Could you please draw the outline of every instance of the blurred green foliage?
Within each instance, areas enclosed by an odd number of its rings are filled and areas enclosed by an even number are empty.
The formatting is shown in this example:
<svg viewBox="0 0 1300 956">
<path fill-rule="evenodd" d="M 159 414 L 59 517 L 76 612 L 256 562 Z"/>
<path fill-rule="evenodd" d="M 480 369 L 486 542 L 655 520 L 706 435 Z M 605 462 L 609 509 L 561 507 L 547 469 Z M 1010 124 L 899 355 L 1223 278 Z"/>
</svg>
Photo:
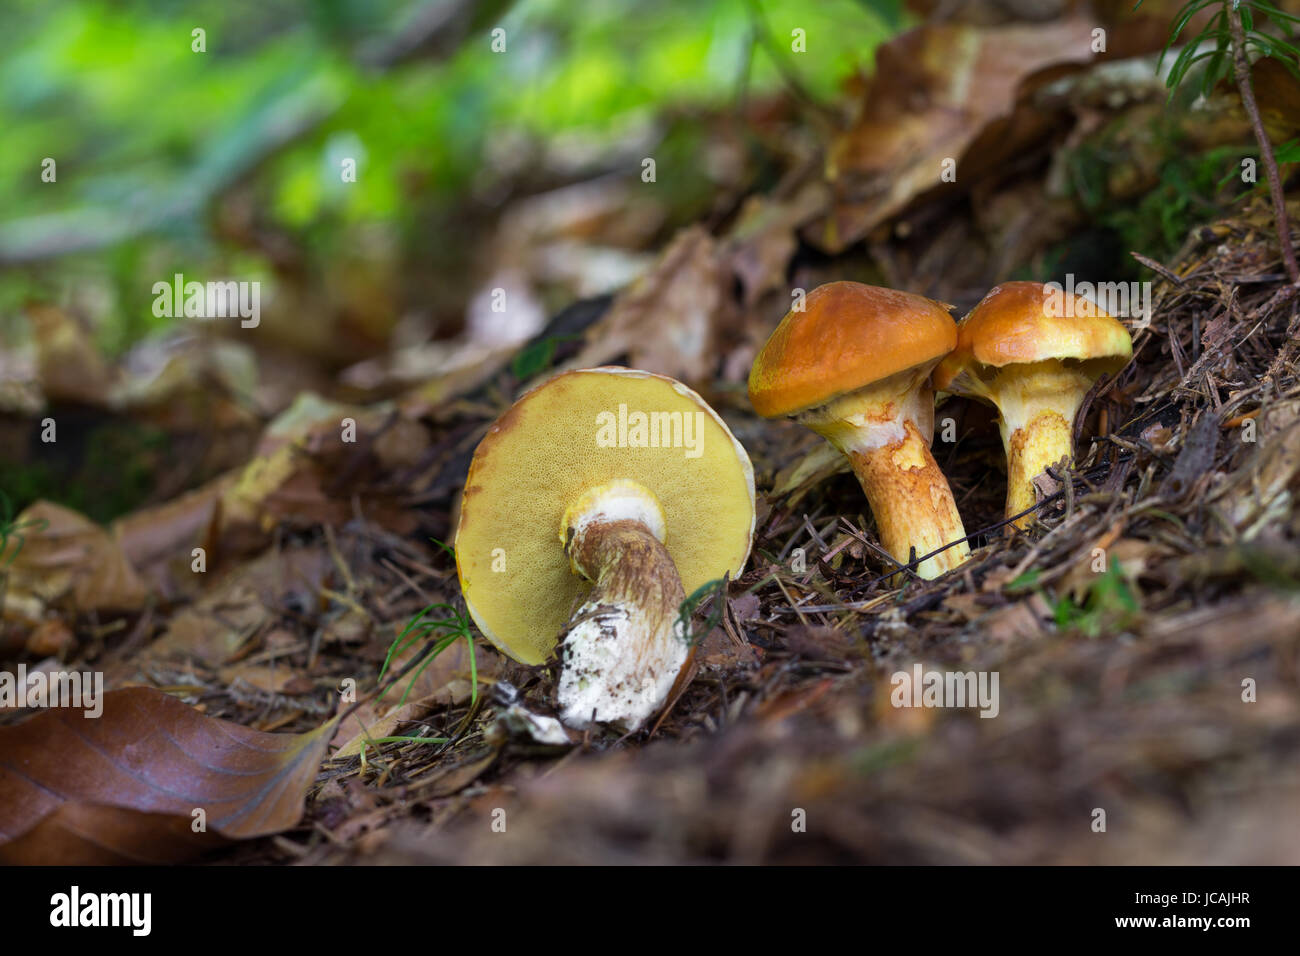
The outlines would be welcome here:
<svg viewBox="0 0 1300 956">
<path fill-rule="evenodd" d="M 1104 230 L 1116 236 L 1123 254 L 1106 263 L 1109 271 L 1126 278 L 1138 278 L 1142 270 L 1126 253 L 1132 249 L 1160 262 L 1173 258 L 1196 226 L 1224 217 L 1251 187 L 1242 184 L 1239 165 L 1243 156 L 1258 154 L 1255 148 L 1237 143 L 1200 150 L 1187 142 L 1177 119 L 1163 114 L 1149 120 L 1140 130 L 1133 130 L 1130 119 L 1121 116 L 1097 139 L 1066 154 L 1071 190 L 1088 215 L 1094 229 Z M 1131 184 L 1115 193 L 1117 170 L 1121 184 L 1141 166 L 1153 170 L 1153 180 L 1133 196 Z M 1192 97 L 1183 94 L 1186 108 Z"/>
<path fill-rule="evenodd" d="M 5 30 L 0 33 L 0 118 L 7 146 L 0 153 L 0 250 L 95 245 L 72 256 L 46 257 L 0 272 L 0 338 L 18 330 L 13 316 L 28 297 L 67 302 L 74 291 L 101 313 L 100 344 L 115 352 L 166 322 L 151 315 L 151 282 L 179 271 L 254 274 L 266 267 L 257 252 L 214 237 L 211 200 L 230 185 L 247 190 L 260 218 L 287 232 L 321 262 L 356 240 L 358 224 L 379 223 L 417 263 L 423 247 L 449 241 L 436 233 L 440 210 L 491 191 L 491 178 L 506 173 L 522 142 L 543 142 L 556 151 L 578 142 L 594 153 L 615 150 L 631 129 L 673 107 L 716 108 L 782 86 L 781 74 L 754 37 L 763 28 L 806 89 L 828 102 L 853 70 L 869 71 L 873 50 L 902 25 L 899 0 L 649 2 L 645 0 L 527 0 L 466 4 L 460 20 L 471 24 L 450 42 L 394 63 L 377 62 L 434 4 L 412 0 L 67 0 L 5 0 Z M 357 183 L 340 182 L 338 160 L 347 155 L 358 160 Z M 268 146 L 297 122 L 307 130 L 285 149 Z M 790 53 L 793 29 L 806 30 L 808 54 Z M 57 161 L 57 183 L 39 179 L 44 157 Z M 492 27 L 506 30 L 506 53 L 491 51 Z M 206 30 L 206 53 L 192 52 L 191 30 Z"/>
<path fill-rule="evenodd" d="M 1063 630 L 1075 629 L 1091 639 L 1106 633 L 1115 633 L 1131 627 L 1141 614 L 1139 598 L 1127 581 L 1119 560 L 1110 560 L 1105 571 L 1096 576 L 1082 605 L 1075 604 L 1068 596 L 1063 595 L 1054 603 L 1053 610 L 1056 626 Z"/>
<path fill-rule="evenodd" d="M 1101 219 L 1125 237 L 1130 247 L 1160 261 L 1170 260 L 1185 242 L 1195 226 L 1212 221 L 1226 214 L 1245 189 L 1241 182 L 1238 164 L 1249 148 L 1233 145 L 1206 150 L 1198 153 L 1171 152 L 1161 167 L 1159 182 L 1134 202 L 1114 204 L 1106 209 Z M 1225 178 L 1224 169 L 1231 171 Z"/>
</svg>

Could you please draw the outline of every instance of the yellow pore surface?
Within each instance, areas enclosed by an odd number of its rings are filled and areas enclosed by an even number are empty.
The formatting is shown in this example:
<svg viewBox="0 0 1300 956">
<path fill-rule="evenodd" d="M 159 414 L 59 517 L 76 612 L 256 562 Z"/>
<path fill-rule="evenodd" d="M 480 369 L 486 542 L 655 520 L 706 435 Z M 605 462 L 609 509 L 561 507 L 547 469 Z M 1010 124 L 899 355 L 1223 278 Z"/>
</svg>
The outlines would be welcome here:
<svg viewBox="0 0 1300 956">
<path fill-rule="evenodd" d="M 754 478 L 748 457 L 721 420 L 693 391 L 669 378 L 626 369 L 603 368 L 563 373 L 525 395 L 492 427 L 474 454 L 463 495 L 455 545 L 460 582 L 469 610 L 482 632 L 504 653 L 527 664 L 539 664 L 549 657 L 565 624 L 592 586 L 571 571 L 559 534 L 565 509 L 589 488 L 621 478 L 639 482 L 657 497 L 667 519 L 666 547 L 677 568 L 687 594 L 728 572 L 735 578 L 747 560 L 754 526 Z"/>
</svg>

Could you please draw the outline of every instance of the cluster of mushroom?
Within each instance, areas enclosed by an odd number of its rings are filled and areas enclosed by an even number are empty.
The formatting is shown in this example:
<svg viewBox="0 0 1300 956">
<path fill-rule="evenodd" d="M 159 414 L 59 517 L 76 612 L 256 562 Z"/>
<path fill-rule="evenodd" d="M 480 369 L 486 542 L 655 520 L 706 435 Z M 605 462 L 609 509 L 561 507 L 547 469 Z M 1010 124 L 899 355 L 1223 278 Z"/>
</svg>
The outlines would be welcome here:
<svg viewBox="0 0 1300 956">
<path fill-rule="evenodd" d="M 607 366 L 562 373 L 522 396 L 489 430 L 474 454 L 461 501 L 454 551 L 467 609 L 482 633 L 508 657 L 537 666 L 557 652 L 562 666 L 557 692 L 561 720 L 573 728 L 612 723 L 632 732 L 662 708 L 692 655 L 685 595 L 744 569 L 756 522 L 754 480 L 748 455 L 720 417 L 699 395 L 669 377 Z M 787 313 L 757 358 L 748 381 L 751 403 L 762 417 L 789 416 L 816 431 L 848 457 L 869 501 L 883 548 L 902 565 L 915 563 L 920 576 L 932 579 L 960 565 L 969 555 L 963 523 L 948 484 L 931 452 L 935 387 L 997 405 L 1008 461 L 1007 515 L 1012 516 L 1035 504 L 1034 480 L 1046 467 L 1071 456 L 1074 416 L 1096 377 L 1121 368 L 1132 352 L 1124 326 L 1081 298 L 1052 315 L 1044 286 L 1016 281 L 994 288 L 958 326 L 942 304 L 920 296 L 851 282 L 833 282 L 810 292 L 801 310 Z"/>
<path fill-rule="evenodd" d="M 1121 369 L 1131 355 L 1131 338 L 1122 324 L 1088 300 L 1033 282 L 1009 282 L 993 288 L 958 326 L 945 305 L 921 296 L 852 282 L 833 282 L 809 292 L 801 310 L 788 312 L 757 357 L 749 379 L 749 394 L 755 410 L 765 417 L 790 416 L 823 436 L 849 459 L 870 504 L 883 548 L 901 565 L 917 564 L 918 575 L 930 580 L 962 564 L 970 556 L 963 524 L 948 483 L 931 454 L 935 388 L 995 405 L 1009 466 L 1005 516 L 1023 528 L 1036 501 L 1034 480 L 1053 464 L 1072 458 L 1074 420 L 1081 403 L 1098 378 Z"/>
</svg>

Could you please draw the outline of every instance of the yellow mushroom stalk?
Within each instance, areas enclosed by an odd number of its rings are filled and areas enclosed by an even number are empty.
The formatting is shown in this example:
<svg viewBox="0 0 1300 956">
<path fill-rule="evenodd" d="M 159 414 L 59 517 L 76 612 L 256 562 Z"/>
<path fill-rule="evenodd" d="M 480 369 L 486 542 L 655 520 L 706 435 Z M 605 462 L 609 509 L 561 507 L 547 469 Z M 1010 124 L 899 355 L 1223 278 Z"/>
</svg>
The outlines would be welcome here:
<svg viewBox="0 0 1300 956">
<path fill-rule="evenodd" d="M 920 296 L 849 282 L 835 282 L 814 289 L 806 298 L 804 311 L 788 313 L 757 357 L 749 379 L 750 402 L 763 417 L 790 416 L 821 435 L 848 458 L 870 504 L 882 547 L 901 565 L 939 551 L 916 566 L 918 575 L 931 580 L 964 563 L 970 557 L 963 524 L 950 488 L 930 450 L 933 427 L 933 393 L 928 381 L 932 368 L 956 343 L 955 324 L 941 304 Z"/>
<path fill-rule="evenodd" d="M 1086 395 L 1101 376 L 1119 371 L 1132 355 L 1131 338 L 1123 325 L 1091 302 L 1036 282 L 1008 282 L 992 289 L 959 325 L 957 348 L 938 365 L 933 376 L 936 388 L 981 400 L 997 407 L 1009 478 L 1004 513 L 1008 519 L 1021 514 L 1011 527 L 1024 529 L 1033 524 L 1032 510 L 1038 499 L 1036 480 L 1055 464 L 1072 461 L 1075 418 Z"/>
<path fill-rule="evenodd" d="M 969 556 L 963 524 L 948 484 L 930 450 L 934 397 L 927 380 L 933 363 L 928 363 L 837 399 L 819 408 L 796 415 L 797 420 L 822 436 L 847 457 L 871 506 L 882 548 L 902 563 L 940 551 L 917 566 L 917 574 L 926 579 L 935 578 L 965 562 Z M 955 546 L 939 550 L 954 540 Z"/>
</svg>

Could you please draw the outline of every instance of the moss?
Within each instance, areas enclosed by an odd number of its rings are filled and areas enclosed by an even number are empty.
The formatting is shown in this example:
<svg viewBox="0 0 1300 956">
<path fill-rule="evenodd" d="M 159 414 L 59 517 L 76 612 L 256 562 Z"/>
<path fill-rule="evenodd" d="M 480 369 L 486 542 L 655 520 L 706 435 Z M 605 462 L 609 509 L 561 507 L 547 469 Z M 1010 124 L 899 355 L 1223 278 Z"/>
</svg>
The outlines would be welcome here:
<svg viewBox="0 0 1300 956">
<path fill-rule="evenodd" d="M 70 450 L 58 456 L 42 452 L 48 448 L 37 440 L 26 461 L 10 457 L 0 460 L 0 490 L 9 498 L 16 514 L 40 498 L 52 501 L 78 511 L 103 524 L 144 505 L 153 493 L 158 472 L 165 467 L 171 447 L 171 438 L 163 429 L 115 420 L 96 425 L 79 434 L 69 430 L 59 433 L 60 451 Z"/>
<path fill-rule="evenodd" d="M 1225 146 L 1197 154 L 1173 153 L 1162 166 L 1158 184 L 1134 204 L 1120 203 L 1102 213 L 1102 222 L 1116 230 L 1131 248 L 1160 261 L 1172 258 L 1195 227 L 1221 218 L 1240 194 L 1238 174 L 1243 151 L 1241 146 Z"/>
<path fill-rule="evenodd" d="M 1115 233 L 1125 250 L 1136 250 L 1158 261 L 1172 258 L 1195 227 L 1222 218 L 1246 189 L 1240 179 L 1240 161 L 1255 148 L 1236 142 L 1204 148 L 1197 140 L 1213 134 L 1188 128 L 1160 113 L 1143 122 L 1122 116 L 1094 139 L 1068 155 L 1068 173 L 1074 195 L 1088 215 L 1094 228 Z"/>
</svg>

